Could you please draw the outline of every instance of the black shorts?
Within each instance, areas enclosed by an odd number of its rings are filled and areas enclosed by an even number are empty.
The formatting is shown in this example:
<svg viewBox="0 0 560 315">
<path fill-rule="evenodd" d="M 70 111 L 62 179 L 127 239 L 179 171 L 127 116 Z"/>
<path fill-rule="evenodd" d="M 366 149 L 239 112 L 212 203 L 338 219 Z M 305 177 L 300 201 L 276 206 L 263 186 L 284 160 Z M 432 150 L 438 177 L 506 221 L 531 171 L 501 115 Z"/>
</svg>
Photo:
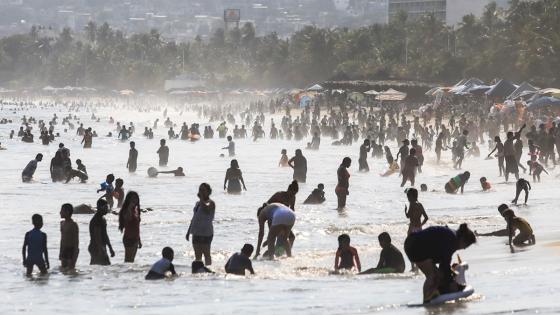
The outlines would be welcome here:
<svg viewBox="0 0 560 315">
<path fill-rule="evenodd" d="M 412 232 L 406 239 L 404 245 L 404 249 L 407 256 L 411 262 L 420 262 L 430 258 L 423 254 L 426 252 L 417 244 L 415 235 Z"/>
<path fill-rule="evenodd" d="M 211 244 L 213 239 L 213 235 L 211 236 L 204 236 L 192 235 L 192 243 L 195 244 L 207 245 Z"/>
</svg>

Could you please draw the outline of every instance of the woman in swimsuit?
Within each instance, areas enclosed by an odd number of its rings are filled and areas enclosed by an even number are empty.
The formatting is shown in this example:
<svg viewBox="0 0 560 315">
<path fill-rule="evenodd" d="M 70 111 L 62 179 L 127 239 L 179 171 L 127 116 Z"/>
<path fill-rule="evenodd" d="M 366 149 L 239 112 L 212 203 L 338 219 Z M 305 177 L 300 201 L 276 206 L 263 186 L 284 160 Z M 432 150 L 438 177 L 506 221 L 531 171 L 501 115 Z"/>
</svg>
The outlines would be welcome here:
<svg viewBox="0 0 560 315">
<path fill-rule="evenodd" d="M 241 193 L 241 185 L 243 186 L 243 190 L 247 191 L 244 181 L 241 170 L 240 170 L 237 159 L 233 159 L 230 164 L 230 168 L 227 169 L 224 181 L 224 190 L 226 190 L 226 183 L 227 185 L 227 192 L 231 194 L 237 194 Z"/>
</svg>

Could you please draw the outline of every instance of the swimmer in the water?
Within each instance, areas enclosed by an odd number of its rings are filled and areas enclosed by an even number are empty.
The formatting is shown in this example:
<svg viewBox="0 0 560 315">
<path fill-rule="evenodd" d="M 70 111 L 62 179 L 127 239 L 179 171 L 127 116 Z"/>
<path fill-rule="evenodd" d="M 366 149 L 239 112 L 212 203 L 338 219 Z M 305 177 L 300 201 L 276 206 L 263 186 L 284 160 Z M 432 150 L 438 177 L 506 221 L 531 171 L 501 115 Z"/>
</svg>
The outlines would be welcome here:
<svg viewBox="0 0 560 315">
<path fill-rule="evenodd" d="M 467 171 L 454 177 L 445 185 L 445 191 L 450 194 L 456 194 L 459 188 L 462 194 L 464 190 L 464 186 L 468 181 L 470 177 L 470 172 Z"/>
<path fill-rule="evenodd" d="M 280 166 L 278 167 L 288 167 L 288 161 L 289 159 L 287 155 L 287 151 L 286 149 L 282 149 L 281 152 L 281 158 L 278 165 Z"/>
<path fill-rule="evenodd" d="M 295 211 L 296 196 L 299 190 L 298 182 L 294 180 L 288 187 L 287 191 L 281 191 L 277 192 L 271 196 L 267 202 L 268 204 L 275 203 L 280 203 L 290 208 Z"/>
<path fill-rule="evenodd" d="M 348 234 L 343 234 L 338 237 L 338 243 L 339 245 L 335 257 L 335 271 L 342 269 L 350 270 L 356 268 L 360 273 L 361 269 L 361 265 L 358 253 L 356 249 L 350 245 L 350 238 Z"/>
<path fill-rule="evenodd" d="M 402 254 L 391 242 L 391 236 L 386 232 L 382 232 L 384 233 L 379 234 L 378 239 L 380 245 L 382 249 L 380 256 L 379 261 L 376 267 L 372 268 L 360 273 L 361 274 L 389 273 L 403 273 L 405 269 L 405 262 Z"/>
<path fill-rule="evenodd" d="M 42 161 L 43 155 L 40 153 L 36 155 L 35 159 L 31 160 L 27 165 L 22 172 L 22 182 L 29 182 L 32 180 L 38 164 L 38 162 Z"/>
<path fill-rule="evenodd" d="M 26 275 L 31 277 L 34 266 L 37 266 L 42 274 L 46 274 L 50 266 L 48 257 L 47 240 L 47 234 L 41 231 L 43 225 L 43 220 L 42 216 L 38 214 L 34 214 L 32 217 L 32 221 L 34 228 L 25 234 L 24 242 L 22 248 L 23 264 L 26 268 Z"/>
<path fill-rule="evenodd" d="M 401 164 L 403 165 L 402 172 L 402 178 L 401 187 L 405 187 L 404 186 L 409 179 L 412 187 L 415 183 L 416 170 L 419 165 L 418 158 L 415 156 L 416 150 L 412 148 L 407 156 L 402 159 Z"/>
<path fill-rule="evenodd" d="M 349 194 L 349 181 L 350 175 L 348 169 L 351 165 L 351 159 L 348 157 L 344 157 L 337 171 L 337 176 L 338 182 L 335 191 L 337 198 L 337 204 L 338 202 L 337 210 L 343 210 L 346 206 L 346 201 Z"/>
<path fill-rule="evenodd" d="M 138 152 L 136 148 L 135 147 L 135 142 L 131 140 L 130 145 L 129 156 L 127 162 L 127 167 L 130 173 L 131 172 L 135 172 L 137 168 L 137 164 Z"/>
<path fill-rule="evenodd" d="M 421 192 L 427 192 L 428 190 L 428 186 L 425 184 L 421 184 L 420 186 Z"/>
<path fill-rule="evenodd" d="M 123 179 L 119 178 L 115 180 L 115 188 L 113 192 L 113 197 L 117 199 L 117 208 L 121 208 L 123 203 L 125 194 L 124 191 L 123 187 L 124 183 Z"/>
<path fill-rule="evenodd" d="M 524 204 L 527 204 L 529 193 L 531 189 L 531 187 L 530 183 L 526 180 L 522 178 L 521 178 L 517 181 L 516 186 L 516 195 L 514 199 L 512 201 L 513 204 L 517 205 L 517 202 L 520 195 L 523 190 L 525 193 L 525 200 Z"/>
<path fill-rule="evenodd" d="M 231 256 L 226 263 L 225 268 L 226 273 L 244 276 L 247 269 L 251 274 L 255 274 L 252 265 L 250 258 L 252 254 L 254 249 L 251 244 L 245 244 L 241 250 L 240 253 L 236 253 Z"/>
<path fill-rule="evenodd" d="M 234 158 L 230 163 L 230 168 L 227 169 L 224 181 L 224 190 L 231 194 L 237 194 L 241 193 L 242 189 L 246 191 L 247 190 L 244 181 L 243 177 L 242 172 L 239 167 L 238 161 Z"/>
<path fill-rule="evenodd" d="M 511 248 L 513 244 L 514 245 L 519 246 L 530 245 L 534 245 L 536 242 L 533 230 L 528 222 L 524 219 L 516 216 L 513 210 L 509 209 L 503 212 L 504 217 L 508 223 L 508 231 L 509 241 L 508 243 Z M 517 230 L 520 232 L 517 236 L 515 234 Z"/>
<path fill-rule="evenodd" d="M 79 231 L 77 223 L 72 220 L 73 208 L 71 204 L 66 203 L 61 206 L 60 215 L 63 220 L 60 227 L 61 233 L 59 257 L 62 269 L 71 270 L 75 268 L 75 267 L 79 252 Z"/>
<path fill-rule="evenodd" d="M 486 177 L 481 177 L 480 179 L 480 183 L 483 190 L 484 191 L 489 191 L 491 188 L 491 184 L 488 182 Z"/>
<path fill-rule="evenodd" d="M 527 161 L 527 166 L 528 164 L 530 171 L 530 175 L 532 172 L 533 178 L 533 182 L 540 182 L 540 176 L 543 171 L 548 175 L 550 175 L 544 168 L 541 164 L 536 161 Z"/>
<path fill-rule="evenodd" d="M 91 220 L 89 225 L 90 243 L 88 247 L 88 251 L 91 257 L 90 261 L 90 265 L 110 265 L 110 260 L 107 251 L 108 247 L 111 257 L 115 256 L 107 231 L 107 223 L 104 217 L 108 212 L 108 206 L 106 201 L 102 199 L 98 199 L 97 204 L 97 210 Z"/>
<path fill-rule="evenodd" d="M 312 192 L 307 198 L 304 202 L 304 204 L 321 204 L 326 200 L 324 196 L 324 186 L 322 183 L 318 184 L 317 188 L 312 191 Z"/>
<path fill-rule="evenodd" d="M 108 174 L 106 178 L 106 181 L 100 184 L 101 188 L 96 192 L 98 193 L 103 191 L 106 193 L 100 198 L 105 198 L 107 201 L 110 209 L 114 208 L 113 207 L 114 202 L 113 197 L 114 188 L 113 183 L 115 179 L 114 175 L 112 174 Z"/>
<path fill-rule="evenodd" d="M 172 262 L 174 258 L 174 253 L 173 249 L 169 247 L 165 247 L 162 251 L 162 258 L 155 263 L 151 268 L 147 275 L 145 276 L 145 280 L 157 280 L 166 278 L 169 272 L 173 276 L 177 275 L 176 271 Z"/>
<path fill-rule="evenodd" d="M 263 242 L 265 222 L 269 228 L 267 239 L 268 250 L 262 256 L 272 259 L 274 257 L 277 240 L 284 246 L 287 256 L 291 258 L 292 252 L 292 246 L 288 239 L 296 220 L 296 216 L 293 210 L 282 204 L 276 203 L 265 204 L 258 209 L 257 213 L 259 228 L 257 247 L 256 251 L 255 258 L 260 255 L 260 249 Z"/>
<path fill-rule="evenodd" d="M 407 194 L 407 198 L 410 204 L 410 207 L 405 206 L 405 215 L 410 221 L 407 236 L 415 232 L 422 230 L 423 225 L 425 225 L 429 219 L 422 204 L 418 200 L 418 191 L 413 188 L 408 188 L 406 194 Z"/>
<path fill-rule="evenodd" d="M 159 166 L 167 166 L 168 161 L 169 157 L 169 148 L 166 144 L 166 140 L 165 139 L 161 139 L 160 142 L 160 147 L 157 151 L 156 153 L 159 155 Z"/>
<path fill-rule="evenodd" d="M 419 232 L 413 233 L 406 238 L 404 246 L 407 255 L 410 261 L 416 264 L 426 277 L 423 288 L 423 302 L 427 303 L 439 295 L 459 291 L 459 286 L 455 281 L 451 267 L 452 256 L 458 249 L 465 249 L 477 241 L 474 233 L 468 228 L 467 224 L 461 224 L 458 230 L 454 231 L 447 227 L 441 226 L 433 226 Z"/>
<path fill-rule="evenodd" d="M 182 167 L 178 167 L 176 170 L 168 171 L 158 171 L 157 174 L 174 174 L 174 176 L 180 177 L 185 175 L 184 171 Z"/>
</svg>

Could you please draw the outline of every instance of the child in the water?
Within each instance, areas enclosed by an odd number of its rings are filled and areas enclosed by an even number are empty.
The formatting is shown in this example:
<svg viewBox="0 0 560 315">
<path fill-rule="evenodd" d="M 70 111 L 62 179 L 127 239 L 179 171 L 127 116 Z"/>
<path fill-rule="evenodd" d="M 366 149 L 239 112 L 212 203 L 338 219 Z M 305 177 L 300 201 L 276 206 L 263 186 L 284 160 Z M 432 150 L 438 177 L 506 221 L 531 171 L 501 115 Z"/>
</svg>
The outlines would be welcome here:
<svg viewBox="0 0 560 315">
<path fill-rule="evenodd" d="M 162 251 L 162 258 L 155 263 L 151 268 L 149 272 L 145 277 L 146 280 L 155 280 L 162 279 L 166 278 L 169 272 L 173 276 L 177 275 L 174 266 L 172 262 L 174 258 L 174 253 L 173 249 L 169 247 L 165 247 Z"/>
<path fill-rule="evenodd" d="M 361 265 L 358 253 L 356 249 L 350 245 L 350 238 L 348 234 L 343 234 L 338 237 L 339 246 L 336 253 L 335 260 L 335 270 L 337 271 L 341 269 L 349 270 L 355 268 L 360 272 L 361 270 Z"/>
<path fill-rule="evenodd" d="M 101 189 L 97 190 L 97 193 L 104 191 L 106 193 L 100 198 L 105 198 L 108 204 L 110 209 L 112 209 L 114 203 L 113 196 L 114 188 L 113 183 L 115 179 L 114 175 L 112 174 L 108 174 L 106 178 L 106 181 L 100 184 Z"/>
<path fill-rule="evenodd" d="M 113 197 L 117 199 L 117 208 L 121 208 L 124 200 L 125 195 L 123 187 L 124 183 L 123 179 L 119 178 L 115 180 L 115 186 L 113 194 Z"/>
<path fill-rule="evenodd" d="M 465 274 L 469 267 L 467 263 L 462 261 L 459 255 L 457 255 L 458 262 L 453 264 L 452 264 L 451 268 L 454 273 L 454 277 L 455 281 L 458 285 L 459 290 L 462 291 L 467 286 Z"/>
<path fill-rule="evenodd" d="M 488 182 L 486 177 L 481 177 L 480 179 L 480 183 L 483 190 L 483 191 L 487 191 L 491 189 L 491 184 Z"/>
<path fill-rule="evenodd" d="M 320 184 L 318 184 L 317 188 L 312 191 L 312 192 L 307 198 L 304 202 L 304 204 L 320 204 L 324 202 L 326 200 L 324 196 L 324 186 L 321 182 Z"/>
<path fill-rule="evenodd" d="M 288 167 L 288 161 L 289 159 L 287 155 L 287 151 L 286 149 L 282 149 L 281 152 L 281 158 L 279 162 L 279 166 L 282 167 Z"/>
<path fill-rule="evenodd" d="M 43 225 L 43 220 L 42 216 L 38 214 L 34 214 L 32 217 L 32 221 L 34 228 L 25 234 L 24 242 L 22 250 L 23 264 L 26 268 L 26 272 L 27 276 L 31 276 L 33 271 L 34 266 L 37 266 L 42 274 L 46 274 L 49 267 L 49 263 L 47 247 L 47 234 L 41 231 Z"/>
</svg>

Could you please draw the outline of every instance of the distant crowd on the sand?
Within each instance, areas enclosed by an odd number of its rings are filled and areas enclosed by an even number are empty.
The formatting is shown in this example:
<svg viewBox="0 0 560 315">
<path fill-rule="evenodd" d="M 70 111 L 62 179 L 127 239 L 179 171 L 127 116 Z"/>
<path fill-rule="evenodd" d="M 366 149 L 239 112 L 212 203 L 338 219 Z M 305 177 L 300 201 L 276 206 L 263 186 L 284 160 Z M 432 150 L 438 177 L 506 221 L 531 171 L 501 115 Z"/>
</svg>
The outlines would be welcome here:
<svg viewBox="0 0 560 315">
<path fill-rule="evenodd" d="M 220 138 L 228 138 L 224 148 L 232 158 L 237 154 L 234 140 L 248 137 L 245 125 L 252 126 L 251 139 L 258 141 L 265 138 L 265 111 L 270 114 L 268 139 L 299 141 L 312 136 L 304 150 L 320 150 L 321 138 L 330 137 L 333 145 L 350 145 L 363 139 L 358 152 L 358 172 L 369 172 L 368 158 L 386 159 L 387 167 L 380 176 L 396 174 L 402 177 L 401 186 L 415 186 L 417 177 L 423 172 L 424 152 L 434 150 L 437 164 L 442 161 L 442 151 L 450 150 L 453 169 L 461 169 L 465 159 L 480 157 L 479 145 L 489 145 L 488 160 L 496 152 L 499 176 L 504 176 L 507 182 L 511 173 L 517 180 L 515 197 L 512 202 L 516 205 L 522 191 L 527 204 L 531 184 L 520 176 L 519 168 L 526 172 L 522 159 L 524 146 L 528 145 L 527 165 L 534 182 L 540 182 L 540 176 L 550 164 L 556 165 L 554 146 L 560 155 L 560 131 L 549 112 L 538 118 L 527 112 L 514 114 L 497 112 L 490 115 L 488 104 L 467 102 L 452 103 L 418 112 L 406 106 L 368 107 L 350 103 L 334 104 L 328 103 L 309 106 L 296 115 L 280 100 L 271 100 L 268 107 L 261 100 L 247 106 L 240 104 L 224 106 L 192 106 L 201 119 L 208 118 L 210 122 L 201 135 L 199 123 L 188 124 L 183 121 L 179 133 L 175 133 L 178 123 L 171 120 L 165 108 L 163 115 L 169 141 L 182 140 L 197 141 L 214 137 L 213 123 Z M 478 233 L 462 223 L 457 231 L 444 226 L 423 227 L 428 221 L 427 213 L 419 200 L 419 191 L 410 187 L 405 192 L 410 205 L 405 208 L 405 215 L 410 221 L 404 250 L 414 270 L 419 269 L 425 274 L 424 301 L 428 301 L 441 294 L 460 291 L 465 287 L 464 275 L 458 276 L 462 264 L 451 264 L 454 253 L 475 243 L 478 236 L 506 236 L 511 249 L 536 243 L 533 230 L 527 221 L 517 216 L 507 204 L 497 207 L 507 224 L 504 230 L 488 233 Z M 291 256 L 295 238 L 292 229 L 296 221 L 295 205 L 300 183 L 307 182 L 307 160 L 300 148 L 291 159 L 283 148 L 278 166 L 293 168 L 293 180 L 286 191 L 277 192 L 257 210 L 258 233 L 256 246 L 246 244 L 226 262 L 225 272 L 236 274 L 254 273 L 250 258 L 253 253 L 258 257 L 262 247 L 268 247 L 263 256 L 271 259 L 285 254 Z M 89 227 L 91 264 L 108 265 L 115 254 L 107 233 L 107 225 L 104 216 L 114 208 L 117 200 L 119 229 L 123 235 L 124 261 L 133 263 L 138 249 L 142 248 L 140 233 L 141 213 L 150 210 L 140 208 L 140 197 L 133 191 L 124 192 L 124 181 L 109 173 L 98 192 L 103 192 Z M 195 259 L 192 263 L 192 273 L 211 272 L 211 245 L 214 235 L 213 224 L 216 206 L 210 197 L 212 192 L 210 185 L 201 183 L 186 238 L 193 246 Z M 43 145 L 49 145 L 60 134 L 56 128 L 61 125 L 64 133 L 76 128 L 85 149 L 92 148 L 97 132 L 80 121 L 75 113 L 93 108 L 89 104 L 67 103 L 60 106 L 73 113 L 61 119 L 54 114 L 48 124 L 33 117 L 22 116 L 22 126 L 17 136 L 25 142 L 33 142 L 32 130 L 37 126 Z M 350 245 L 350 235 L 339 235 L 335 261 L 335 271 L 354 269 L 362 273 L 401 273 L 406 269 L 402 252 L 392 244 L 391 236 L 384 231 L 378 236 L 382 251 L 377 266 L 362 272 L 358 251 Z M 59 212 L 62 219 L 59 258 L 65 271 L 74 269 L 79 252 L 79 230 L 72 216 L 77 208 L 65 203 Z M 36 213 L 31 220 L 35 228 L 26 234 L 22 254 L 29 276 L 36 265 L 44 274 L 49 266 L 45 233 L 41 232 L 42 217 Z M 76 159 L 76 169 L 72 165 L 69 149 L 61 143 L 50 164 L 51 181 L 88 180 L 86 165 Z M 351 157 L 343 157 L 336 173 L 338 181 L 334 191 L 337 198 L 337 209 L 344 211 L 349 194 Z M 247 189 L 238 161 L 233 158 L 224 178 L 224 188 L 228 193 L 237 194 Z M 145 279 L 165 278 L 167 273 L 176 274 L 173 264 L 174 250 L 166 246 L 162 251 L 162 258 L 152 266 Z M 95 123 L 108 120 L 120 141 L 127 141 L 136 135 L 135 126 L 116 123 L 113 117 L 97 117 L 93 112 L 90 119 Z M 471 176 L 470 171 L 462 171 L 441 186 L 449 194 L 462 193 Z M 23 182 L 32 182 L 35 171 L 44 155 L 38 154 L 22 171 Z M 166 139 L 161 139 L 157 153 L 160 167 L 167 167 L 171 150 Z M 322 204 L 325 200 L 325 185 L 319 184 L 304 202 L 308 204 Z M 125 165 L 131 173 L 136 171 L 139 152 L 134 141 L 130 141 L 129 157 Z M 183 168 L 162 172 L 152 167 L 146 171 L 152 178 L 163 172 L 185 177 Z M 152 140 L 159 121 L 156 117 L 151 128 L 146 127 L 142 136 Z M 480 174 L 481 191 L 493 191 L 486 174 Z M 15 102 L 16 110 L 25 110 L 38 105 Z M 285 109 L 278 128 L 272 116 Z M 390 143 L 402 144 L 393 158 Z M 421 192 L 429 192 L 426 184 L 420 184 Z M 506 133 L 506 139 L 502 144 L 501 129 Z M 246 123 L 238 128 L 237 118 Z M 150 112 L 150 107 L 139 110 Z M 12 123 L 4 118 L 2 123 Z"/>
</svg>

